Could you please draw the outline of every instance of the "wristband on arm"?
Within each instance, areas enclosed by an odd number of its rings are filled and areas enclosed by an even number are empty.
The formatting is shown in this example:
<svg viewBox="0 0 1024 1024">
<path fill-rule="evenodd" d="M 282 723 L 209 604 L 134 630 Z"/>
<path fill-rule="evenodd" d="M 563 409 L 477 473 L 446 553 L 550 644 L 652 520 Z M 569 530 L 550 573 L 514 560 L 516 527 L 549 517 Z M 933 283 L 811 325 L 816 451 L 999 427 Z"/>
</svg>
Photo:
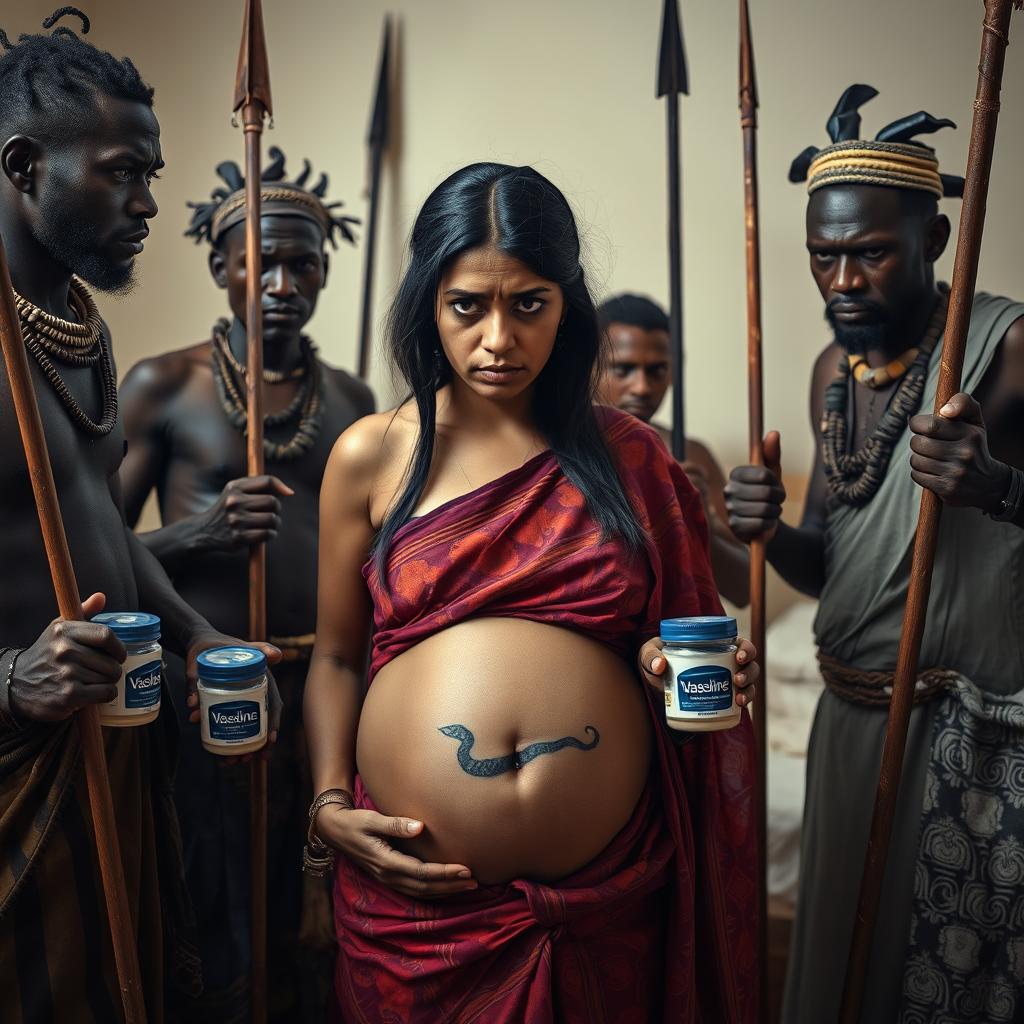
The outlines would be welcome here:
<svg viewBox="0 0 1024 1024">
<path fill-rule="evenodd" d="M 1010 473 L 1010 480 L 1007 492 L 1000 505 L 995 511 L 987 513 L 994 522 L 1007 522 L 1020 526 L 1024 525 L 1024 471 L 1012 466 L 1008 466 Z"/>
<path fill-rule="evenodd" d="M 343 789 L 329 789 L 318 795 L 309 808 L 309 823 L 303 857 L 303 871 L 313 877 L 321 878 L 334 868 L 335 851 L 326 845 L 315 831 L 317 814 L 327 804 L 337 804 L 348 810 L 355 809 L 354 798 L 351 792 Z"/>
</svg>

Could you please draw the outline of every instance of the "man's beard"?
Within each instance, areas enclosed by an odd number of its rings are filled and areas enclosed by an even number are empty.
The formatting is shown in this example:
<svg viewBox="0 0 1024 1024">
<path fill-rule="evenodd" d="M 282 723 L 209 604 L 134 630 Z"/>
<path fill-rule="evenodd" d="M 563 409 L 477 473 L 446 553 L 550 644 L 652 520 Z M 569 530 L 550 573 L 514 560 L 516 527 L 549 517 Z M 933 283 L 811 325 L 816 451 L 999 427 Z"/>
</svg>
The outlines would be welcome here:
<svg viewBox="0 0 1024 1024">
<path fill-rule="evenodd" d="M 59 202 L 41 203 L 39 220 L 33 231 L 35 238 L 46 250 L 52 258 L 88 284 L 102 292 L 119 295 L 127 294 L 135 285 L 134 261 L 116 262 L 101 255 L 101 241 L 94 230 L 84 225 Z"/>
<path fill-rule="evenodd" d="M 870 350 L 888 352 L 893 332 L 891 324 L 883 307 L 873 303 L 862 301 L 858 304 L 873 312 L 875 319 L 867 323 L 852 324 L 843 322 L 837 319 L 831 305 L 826 306 L 825 317 L 833 329 L 836 343 L 846 352 L 851 355 L 863 355 Z"/>
</svg>

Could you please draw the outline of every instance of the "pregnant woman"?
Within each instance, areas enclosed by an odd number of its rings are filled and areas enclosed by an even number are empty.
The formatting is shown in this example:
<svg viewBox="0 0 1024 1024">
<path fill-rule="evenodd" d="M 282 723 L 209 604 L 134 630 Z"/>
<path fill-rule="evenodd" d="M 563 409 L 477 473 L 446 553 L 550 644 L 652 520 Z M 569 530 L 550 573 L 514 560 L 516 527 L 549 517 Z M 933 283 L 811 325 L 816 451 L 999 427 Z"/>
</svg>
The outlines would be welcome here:
<svg viewBox="0 0 1024 1024">
<path fill-rule="evenodd" d="M 476 163 L 452 175 L 429 196 L 413 228 L 410 260 L 387 325 L 392 356 L 412 395 L 398 410 L 362 419 L 338 439 L 322 488 L 318 628 L 304 706 L 315 788 L 311 851 L 337 850 L 335 901 L 339 948 L 336 988 L 344 1021 L 497 1024 L 753 1021 L 756 1015 L 756 860 L 750 723 L 687 739 L 666 729 L 657 637 L 660 618 L 719 613 L 700 498 L 652 430 L 633 417 L 591 405 L 601 337 L 582 269 L 575 221 L 563 194 L 531 168 Z M 752 645 L 742 642 L 737 701 L 749 703 L 757 674 Z M 370 636 L 368 687 L 363 685 Z"/>
</svg>

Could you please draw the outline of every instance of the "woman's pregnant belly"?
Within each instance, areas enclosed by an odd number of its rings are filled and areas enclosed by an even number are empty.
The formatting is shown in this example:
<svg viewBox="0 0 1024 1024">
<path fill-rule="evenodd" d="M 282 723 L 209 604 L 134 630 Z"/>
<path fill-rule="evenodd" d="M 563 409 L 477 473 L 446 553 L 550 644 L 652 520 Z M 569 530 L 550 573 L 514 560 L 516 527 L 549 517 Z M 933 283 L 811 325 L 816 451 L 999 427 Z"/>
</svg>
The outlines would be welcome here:
<svg viewBox="0 0 1024 1024">
<path fill-rule="evenodd" d="M 466 864 L 482 885 L 521 877 L 551 881 L 566 876 L 596 857 L 629 819 L 644 788 L 651 759 L 651 727 L 641 682 L 627 664 L 601 644 L 571 631 L 525 620 L 492 618 L 467 621 L 432 636 L 387 664 L 377 675 L 364 702 L 357 736 L 357 763 L 363 782 L 381 813 L 416 818 L 426 823 L 423 835 L 403 847 L 424 861 Z"/>
</svg>

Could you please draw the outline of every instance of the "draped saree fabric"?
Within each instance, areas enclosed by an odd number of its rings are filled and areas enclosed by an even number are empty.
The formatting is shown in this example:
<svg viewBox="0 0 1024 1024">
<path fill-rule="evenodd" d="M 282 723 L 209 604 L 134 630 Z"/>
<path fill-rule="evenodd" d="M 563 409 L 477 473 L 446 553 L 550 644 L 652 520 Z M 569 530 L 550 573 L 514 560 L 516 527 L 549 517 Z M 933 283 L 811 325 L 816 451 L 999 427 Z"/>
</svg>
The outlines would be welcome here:
<svg viewBox="0 0 1024 1024">
<path fill-rule="evenodd" d="M 423 901 L 399 895 L 339 857 L 335 894 L 339 949 L 336 984 L 343 1019 L 353 1024 L 477 1022 L 484 1024 L 628 1024 L 632 1022 L 753 1022 L 757 1016 L 757 879 L 752 732 L 748 716 L 733 730 L 682 739 L 665 728 L 662 697 L 637 679 L 646 692 L 656 740 L 652 775 L 631 820 L 596 860 L 556 884 L 517 880 L 444 900 Z M 370 674 L 436 631 L 473 617 L 508 616 L 554 624 L 598 639 L 633 665 L 642 642 L 657 634 L 661 617 L 719 613 L 700 498 L 654 432 L 632 417 L 600 409 L 605 435 L 649 542 L 644 556 L 632 557 L 615 537 L 605 538 L 550 452 L 536 456 L 518 469 L 403 525 L 388 556 L 386 586 L 370 561 L 363 570 L 375 604 L 375 632 Z M 358 783 L 359 806 L 372 807 L 372 797 Z"/>
</svg>

